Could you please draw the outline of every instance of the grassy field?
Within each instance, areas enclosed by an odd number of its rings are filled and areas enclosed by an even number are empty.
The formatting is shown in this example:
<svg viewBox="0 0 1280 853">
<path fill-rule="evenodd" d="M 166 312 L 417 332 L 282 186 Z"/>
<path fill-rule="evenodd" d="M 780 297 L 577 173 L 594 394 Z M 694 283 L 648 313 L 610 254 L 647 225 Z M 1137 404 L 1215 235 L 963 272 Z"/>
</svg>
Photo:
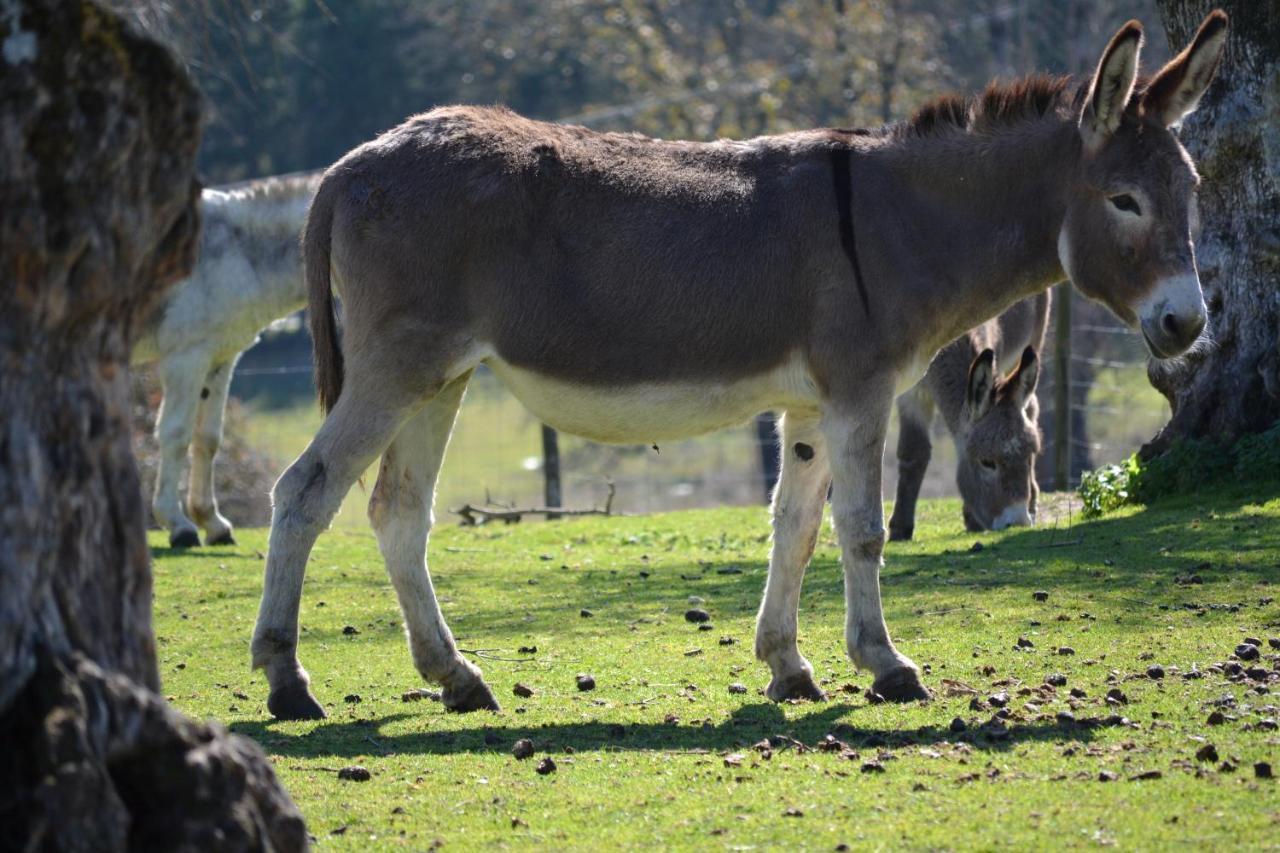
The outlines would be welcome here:
<svg viewBox="0 0 1280 853">
<path fill-rule="evenodd" d="M 1280 846 L 1280 783 L 1256 776 L 1255 762 L 1280 765 L 1280 651 L 1267 645 L 1280 629 L 1280 498 L 1219 494 L 1120 513 L 1088 524 L 973 536 L 963 532 L 955 501 L 923 503 L 916 543 L 890 543 L 883 583 L 888 622 L 901 647 L 923 666 L 936 701 L 908 706 L 873 704 L 862 694 L 871 677 L 853 671 L 842 652 L 843 589 L 833 534 L 825 528 L 802 599 L 801 645 L 832 698 L 826 703 L 773 705 L 760 696 L 769 674 L 752 656 L 753 617 L 766 572 L 766 511 L 748 508 L 473 529 L 442 525 L 434 534 L 431 567 L 450 623 L 505 705 L 501 714 L 452 715 L 430 699 L 406 703 L 401 695 L 421 685 L 406 650 L 394 598 L 370 533 L 343 527 L 322 536 L 313 556 L 302 612 L 301 657 L 331 718 L 318 723 L 276 723 L 265 714 L 265 679 L 248 669 L 248 645 L 260 589 L 264 531 L 238 531 L 240 546 L 174 554 L 154 532 L 157 631 L 164 689 L 180 709 L 256 739 L 270 755 L 322 849 L 627 848 L 763 849 L 1076 847 L 1264 849 Z M 1258 678 L 1234 674 L 1233 650 L 1248 636 L 1261 640 Z M 682 617 L 694 595 L 712 615 L 714 630 L 700 631 Z M 521 737 L 533 739 L 535 757 L 517 761 L 510 750 Z M 366 767 L 369 781 L 340 781 L 340 768 Z M 575 688 L 578 673 L 594 675 L 594 692 Z M 517 681 L 534 688 L 531 699 L 511 695 Z M 558 769 L 542 776 L 534 768 L 547 755 Z M 1006 720 L 990 723 L 1007 695 Z"/>
</svg>

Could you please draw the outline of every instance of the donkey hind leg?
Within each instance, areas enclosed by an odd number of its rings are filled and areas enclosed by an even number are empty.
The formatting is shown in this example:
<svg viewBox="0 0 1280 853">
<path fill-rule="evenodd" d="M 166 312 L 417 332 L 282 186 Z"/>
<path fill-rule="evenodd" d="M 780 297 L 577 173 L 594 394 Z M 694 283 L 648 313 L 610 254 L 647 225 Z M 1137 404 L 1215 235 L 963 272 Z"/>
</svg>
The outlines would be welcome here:
<svg viewBox="0 0 1280 853">
<path fill-rule="evenodd" d="M 884 621 L 879 586 L 879 576 L 885 539 L 881 490 L 881 469 L 886 428 L 892 404 L 892 386 L 859 396 L 856 406 L 845 405 L 824 415 L 823 430 L 827 439 L 834 486 L 832 496 L 833 517 L 841 543 L 845 582 L 847 651 L 856 666 L 870 670 L 875 676 L 872 690 L 893 701 L 906 701 L 930 698 L 921 683 L 917 666 L 894 647 Z"/>
<path fill-rule="evenodd" d="M 406 621 L 410 649 L 418 671 L 425 678 L 443 685 L 442 701 L 446 708 L 454 711 L 499 710 L 499 704 L 483 679 L 480 670 L 460 653 L 440 610 L 426 562 L 427 543 L 433 520 L 433 504 L 436 481 L 456 415 L 470 375 L 464 376 L 448 385 L 403 427 L 383 455 L 379 476 L 369 502 L 369 517 Z"/>
<path fill-rule="evenodd" d="M 180 484 L 188 456 L 201 384 L 208 371 L 208 363 L 203 357 L 184 355 L 162 360 L 159 366 L 163 395 L 156 431 L 160 450 L 152 508 L 157 521 L 169 531 L 170 546 L 177 548 L 195 547 L 200 544 L 197 527 L 184 512 L 180 495 Z"/>
<path fill-rule="evenodd" d="M 353 483 L 382 452 L 422 399 L 417 395 L 388 393 L 384 383 L 361 381 L 350 373 L 345 388 L 310 445 L 279 479 L 273 489 L 273 512 L 263 593 L 252 642 L 252 666 L 265 670 L 269 686 L 268 710 L 278 719 L 320 719 L 326 714 L 309 689 L 309 677 L 297 659 L 298 615 L 307 559 L 319 533 L 327 527 Z"/>
<path fill-rule="evenodd" d="M 205 530 L 207 545 L 235 545 L 232 525 L 219 511 L 214 490 L 213 471 L 214 463 L 221 441 L 225 409 L 229 387 L 238 356 L 230 361 L 214 367 L 205 378 L 196 412 L 194 434 L 191 449 L 191 465 L 188 492 L 188 508 L 191 518 Z"/>
<path fill-rule="evenodd" d="M 899 437 L 897 449 L 898 477 L 895 505 L 889 524 L 889 540 L 905 541 L 913 538 L 916 507 L 922 483 L 931 458 L 931 441 L 929 432 L 934 413 L 933 403 L 927 394 L 917 387 L 899 397 L 897 405 L 899 416 Z"/>
<path fill-rule="evenodd" d="M 815 548 L 830 478 L 825 441 L 815 419 L 805 419 L 788 412 L 781 420 L 781 467 L 779 480 L 772 499 L 773 537 L 766 588 L 757 621 L 755 655 L 770 666 L 772 678 L 766 693 L 774 701 L 796 698 L 823 700 L 825 695 L 815 682 L 811 665 L 797 650 L 797 626 L 800 591 L 806 567 Z"/>
</svg>

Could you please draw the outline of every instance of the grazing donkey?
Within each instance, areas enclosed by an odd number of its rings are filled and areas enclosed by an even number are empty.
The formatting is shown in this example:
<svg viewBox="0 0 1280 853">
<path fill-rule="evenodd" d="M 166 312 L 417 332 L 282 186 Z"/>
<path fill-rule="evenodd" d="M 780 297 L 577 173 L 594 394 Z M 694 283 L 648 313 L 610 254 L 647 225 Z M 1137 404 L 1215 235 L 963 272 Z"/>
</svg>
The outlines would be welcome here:
<svg viewBox="0 0 1280 853">
<path fill-rule="evenodd" d="M 296 311 L 306 303 L 298 241 L 310 202 L 323 174 L 318 172 L 257 180 L 205 190 L 202 195 L 202 233 L 198 261 L 190 277 L 176 285 L 151 314 L 133 354 L 134 363 L 157 362 L 164 394 L 156 430 L 161 449 L 153 502 L 154 516 L 168 531 L 172 547 L 199 546 L 197 524 L 205 529 L 207 544 L 233 544 L 232 524 L 219 513 L 214 493 L 213 464 L 220 442 L 228 389 L 237 360 L 270 322 Z M 184 513 L 179 488 L 189 448 L 191 463 L 187 506 L 191 517 Z"/>
<path fill-rule="evenodd" d="M 1089 82 L 1031 77 L 969 99 L 945 97 L 902 124 L 873 132 L 818 130 L 716 143 L 664 141 L 537 122 L 497 108 L 451 107 L 420 115 L 349 153 L 326 173 L 308 217 L 303 247 L 320 399 L 329 414 L 312 442 L 276 483 L 264 591 L 252 644 L 253 663 L 267 672 L 270 712 L 285 719 L 323 717 L 297 655 L 299 599 L 309 552 L 356 478 L 382 454 L 368 513 L 406 620 L 413 659 L 422 676 L 442 684 L 444 706 L 458 712 L 499 707 L 478 668 L 461 654 L 441 614 L 425 562 L 435 481 L 471 371 L 484 362 L 544 423 L 599 441 L 634 443 L 687 436 L 735 424 L 765 409 L 781 409 L 785 454 L 773 504 L 774 535 L 754 651 L 772 670 L 771 699 L 824 696 L 796 642 L 800 584 L 815 543 L 829 482 L 845 577 L 847 651 L 855 665 L 872 671 L 874 691 L 897 701 L 928 698 L 916 665 L 893 646 L 883 617 L 878 579 L 884 544 L 880 462 L 894 397 L 920 379 L 935 352 L 967 330 L 1066 277 L 1141 332 L 1155 358 L 1178 356 L 1194 344 L 1207 321 L 1192 245 L 1196 173 L 1170 127 L 1195 107 L 1221 56 L 1227 16 L 1215 11 L 1190 45 L 1149 83 L 1135 86 L 1142 27 L 1130 21 L 1112 38 Z M 344 301 L 345 336 L 338 346 L 332 284 Z"/>
<path fill-rule="evenodd" d="M 1038 351 L 1042 348 L 1047 326 L 1051 291 L 1046 291 L 1013 306 L 998 317 L 968 331 L 938 352 L 921 382 L 898 398 L 899 423 L 897 496 L 889 525 L 890 540 L 910 540 L 913 534 L 916 502 L 931 455 L 930 429 L 936 411 L 940 411 L 957 447 L 957 482 L 963 501 L 963 516 L 967 529 L 975 531 L 1033 524 L 1038 493 L 1033 463 L 1040 449 L 1039 410 L 1035 389 L 1039 373 Z M 998 374 L 1012 370 L 1006 379 Z"/>
</svg>

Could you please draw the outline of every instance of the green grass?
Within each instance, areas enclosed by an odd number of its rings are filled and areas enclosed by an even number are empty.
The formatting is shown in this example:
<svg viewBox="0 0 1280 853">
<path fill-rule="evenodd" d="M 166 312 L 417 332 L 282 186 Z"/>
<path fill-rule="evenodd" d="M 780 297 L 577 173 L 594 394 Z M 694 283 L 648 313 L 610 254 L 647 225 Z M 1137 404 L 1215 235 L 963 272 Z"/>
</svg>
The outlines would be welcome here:
<svg viewBox="0 0 1280 853">
<path fill-rule="evenodd" d="M 505 707 L 500 714 L 452 715 L 433 701 L 403 702 L 401 693 L 420 685 L 404 642 L 394 598 L 370 533 L 345 527 L 322 536 L 312 558 L 302 610 L 301 657 L 331 718 L 320 723 L 276 723 L 266 716 L 264 678 L 248 670 L 248 644 L 260 590 L 265 531 L 238 531 L 240 546 L 173 554 L 154 532 L 157 631 L 164 689 L 178 708 L 198 718 L 214 717 L 263 744 L 322 849 L 540 848 L 856 848 L 1276 847 L 1280 836 L 1280 782 L 1254 778 L 1255 761 L 1280 765 L 1280 735 L 1256 725 L 1277 713 L 1280 674 L 1264 695 L 1207 668 L 1226 659 L 1247 634 L 1263 638 L 1263 666 L 1280 666 L 1266 640 L 1280 633 L 1280 498 L 1220 494 L 1131 509 L 1085 524 L 976 536 L 962 532 L 956 501 L 924 502 L 914 543 L 888 545 L 883 583 L 887 620 L 901 648 L 924 666 L 935 702 L 906 706 L 869 704 L 860 691 L 871 682 L 844 658 L 842 584 L 833 534 L 825 527 L 801 600 L 801 645 L 832 697 L 827 703 L 772 705 L 760 695 L 769 673 L 752 655 L 753 618 L 765 577 L 768 526 L 764 509 L 746 508 L 471 529 L 443 525 L 433 535 L 431 562 L 442 605 L 462 647 L 472 650 Z M 993 712 L 971 710 L 969 695 L 949 695 L 944 679 L 972 686 L 982 697 L 1007 690 L 1013 714 L 1003 734 L 980 728 Z M 751 744 L 781 734 L 813 747 L 829 732 L 858 755 L 783 747 L 766 760 Z M 716 629 L 702 633 L 682 619 L 690 595 L 704 598 Z M 1078 721 L 1121 713 L 1130 723 L 1095 727 L 1059 724 L 1055 712 L 1073 710 Z M 517 762 L 509 749 L 519 737 L 532 737 L 539 756 Z M 336 770 L 357 763 L 373 773 L 365 783 L 339 781 Z M 1040 697 L 1046 673 L 1064 673 L 1067 685 Z M 1214 702 L 1227 698 L 1225 725 L 1206 725 Z M 580 694 L 573 678 L 582 671 L 595 675 L 597 690 Z M 559 771 L 540 777 L 533 767 L 544 754 L 554 757 Z M 1102 697 L 1114 685 L 1128 696 L 1127 706 L 1110 707 Z M 1208 741 L 1220 760 L 1201 763 L 1194 755 Z M 511 695 L 517 680 L 538 691 L 530 700 Z M 1144 675 L 1152 663 L 1166 668 L 1163 681 Z M 968 721 L 967 734 L 948 731 L 956 716 Z M 1174 579 L 1195 573 L 1204 583 L 1181 586 Z M 1179 677 L 1194 666 L 1205 672 L 1197 681 Z M 733 681 L 747 685 L 746 695 L 727 692 Z M 860 772 L 873 759 L 885 772 Z M 1019 636 L 1035 647 L 1015 652 Z M 1148 770 L 1162 778 L 1131 781 Z"/>
</svg>

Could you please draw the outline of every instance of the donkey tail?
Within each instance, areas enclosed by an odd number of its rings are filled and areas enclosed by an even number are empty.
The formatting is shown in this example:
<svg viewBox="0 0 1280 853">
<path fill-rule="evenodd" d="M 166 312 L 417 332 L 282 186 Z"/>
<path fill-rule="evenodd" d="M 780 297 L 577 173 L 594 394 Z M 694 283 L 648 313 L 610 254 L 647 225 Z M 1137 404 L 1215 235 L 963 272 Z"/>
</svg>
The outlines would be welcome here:
<svg viewBox="0 0 1280 853">
<path fill-rule="evenodd" d="M 338 338 L 337 324 L 331 282 L 330 260 L 334 201 L 333 183 L 331 179 L 322 182 L 310 208 L 302 239 L 305 276 L 308 294 L 308 314 L 315 364 L 315 379 L 321 408 L 326 413 L 332 410 L 341 392 L 344 378 L 344 361 Z"/>
</svg>

